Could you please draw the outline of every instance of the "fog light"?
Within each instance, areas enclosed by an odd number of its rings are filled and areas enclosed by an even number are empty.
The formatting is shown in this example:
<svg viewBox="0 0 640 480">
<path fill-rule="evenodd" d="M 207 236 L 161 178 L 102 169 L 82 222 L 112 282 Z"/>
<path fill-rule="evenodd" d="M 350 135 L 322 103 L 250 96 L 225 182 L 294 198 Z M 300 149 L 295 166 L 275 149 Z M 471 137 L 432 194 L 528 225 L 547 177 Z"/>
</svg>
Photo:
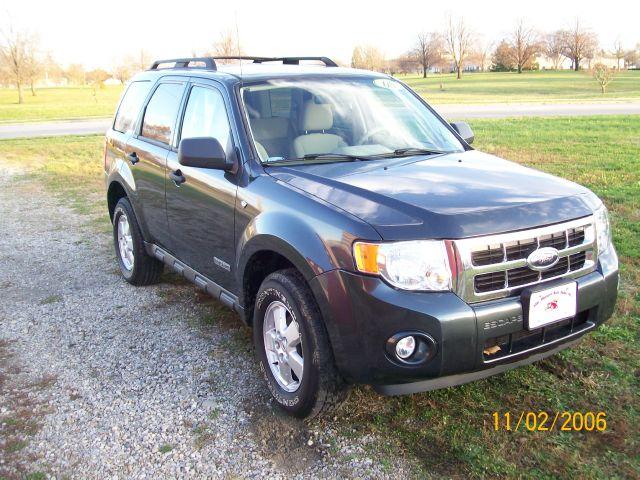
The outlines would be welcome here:
<svg viewBox="0 0 640 480">
<path fill-rule="evenodd" d="M 416 339 L 412 336 L 407 336 L 400 339 L 397 343 L 395 349 L 397 356 L 403 360 L 408 358 L 415 352 L 416 346 Z"/>
</svg>

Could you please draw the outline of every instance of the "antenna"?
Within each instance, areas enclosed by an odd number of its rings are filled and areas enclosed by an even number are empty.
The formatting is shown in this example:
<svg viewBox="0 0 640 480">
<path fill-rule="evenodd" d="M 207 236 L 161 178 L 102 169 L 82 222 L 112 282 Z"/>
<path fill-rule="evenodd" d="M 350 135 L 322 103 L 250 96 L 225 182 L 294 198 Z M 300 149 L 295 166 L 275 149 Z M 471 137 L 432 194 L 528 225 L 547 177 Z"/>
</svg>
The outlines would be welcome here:
<svg viewBox="0 0 640 480">
<path fill-rule="evenodd" d="M 242 55 L 240 45 L 240 40 L 238 22 L 237 11 L 238 10 L 234 11 L 235 22 L 236 34 L 236 43 L 238 56 L 241 57 Z M 241 58 L 240 61 L 240 80 L 242 84 L 243 75 L 242 70 L 242 64 L 243 60 Z"/>
</svg>

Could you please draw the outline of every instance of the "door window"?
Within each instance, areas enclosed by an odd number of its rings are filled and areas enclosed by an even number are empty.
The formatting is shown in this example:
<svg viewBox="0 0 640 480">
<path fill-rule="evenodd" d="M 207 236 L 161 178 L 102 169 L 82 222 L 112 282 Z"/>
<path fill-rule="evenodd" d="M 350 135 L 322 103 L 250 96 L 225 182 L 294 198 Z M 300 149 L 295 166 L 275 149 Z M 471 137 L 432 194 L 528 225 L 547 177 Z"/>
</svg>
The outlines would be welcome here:
<svg viewBox="0 0 640 480">
<path fill-rule="evenodd" d="M 175 83 L 166 83 L 158 86 L 148 103 L 143 121 L 141 135 L 146 138 L 166 144 L 170 143 L 183 91 L 183 85 Z"/>
<path fill-rule="evenodd" d="M 229 123 L 223 98 L 219 91 L 207 87 L 194 86 L 191 90 L 185 112 L 184 117 L 181 134 L 181 138 L 206 137 L 212 137 L 217 139 L 224 148 L 228 151 L 230 146 L 230 130 Z"/>
<path fill-rule="evenodd" d="M 113 129 L 127 134 L 132 128 L 137 118 L 144 100 L 151 87 L 151 82 L 147 81 L 137 81 L 131 83 L 128 87 L 121 102 L 117 112 Z"/>
</svg>

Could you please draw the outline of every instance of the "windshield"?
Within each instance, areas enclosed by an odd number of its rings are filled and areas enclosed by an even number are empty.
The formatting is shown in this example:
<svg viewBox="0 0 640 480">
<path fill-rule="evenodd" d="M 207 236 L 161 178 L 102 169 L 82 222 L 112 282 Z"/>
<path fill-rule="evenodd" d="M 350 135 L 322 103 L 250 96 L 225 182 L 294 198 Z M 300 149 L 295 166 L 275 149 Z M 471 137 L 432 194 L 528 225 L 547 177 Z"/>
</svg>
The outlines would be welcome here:
<svg viewBox="0 0 640 480">
<path fill-rule="evenodd" d="M 261 159 L 264 163 L 322 158 L 332 158 L 338 161 L 424 153 L 458 152 L 464 149 L 462 144 L 435 115 L 399 82 L 388 78 L 335 78 L 320 78 L 274 79 L 244 86 L 241 91 L 255 145 Z"/>
</svg>

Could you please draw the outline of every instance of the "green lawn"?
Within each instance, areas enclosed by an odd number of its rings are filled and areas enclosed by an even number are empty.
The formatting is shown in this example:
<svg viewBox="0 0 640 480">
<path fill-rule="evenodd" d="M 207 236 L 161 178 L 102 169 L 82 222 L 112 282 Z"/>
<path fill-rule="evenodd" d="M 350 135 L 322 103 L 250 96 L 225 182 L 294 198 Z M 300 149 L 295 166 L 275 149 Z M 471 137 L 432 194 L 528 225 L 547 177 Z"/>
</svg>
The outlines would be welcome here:
<svg viewBox="0 0 640 480">
<path fill-rule="evenodd" d="M 90 86 L 78 87 L 41 88 L 36 90 L 36 96 L 32 96 L 31 91 L 27 89 L 23 92 L 25 104 L 17 104 L 17 93 L 16 89 L 0 88 L 0 123 L 9 122 L 59 120 L 92 117 L 112 116 L 116 105 L 122 91 L 122 86 L 106 86 L 102 88 L 94 88 Z"/>
<path fill-rule="evenodd" d="M 480 73 L 466 74 L 458 81 L 453 74 L 440 75 L 431 73 L 426 80 L 419 76 L 398 76 L 428 101 L 433 104 L 470 103 L 535 102 L 573 102 L 631 100 L 640 100 L 640 71 L 624 71 L 618 74 L 607 88 L 607 93 L 603 95 L 597 82 L 586 72 L 560 71 L 536 71 L 519 74 L 510 72 Z"/>
<path fill-rule="evenodd" d="M 605 200 L 611 212 L 615 242 L 620 256 L 622 280 L 617 312 L 609 322 L 585 338 L 577 347 L 534 365 L 461 387 L 404 397 L 383 398 L 366 388 L 356 388 L 344 408 L 331 423 L 343 435 L 349 435 L 358 444 L 365 434 L 377 439 L 370 445 L 372 457 L 386 465 L 388 458 L 403 455 L 414 467 L 416 477 L 432 476 L 442 477 L 629 478 L 640 478 L 640 438 L 637 431 L 640 420 L 640 241 L 640 116 L 599 116 L 595 117 L 472 121 L 478 148 L 579 182 L 592 189 Z M 102 186 L 102 137 L 93 136 L 0 141 L 0 163 L 25 165 L 47 189 L 82 212 L 99 214 L 100 233 L 108 229 Z M 605 412 L 608 426 L 605 432 L 494 432 L 492 413 L 510 411 L 516 416 L 523 410 L 555 412 L 559 410 Z"/>
</svg>

